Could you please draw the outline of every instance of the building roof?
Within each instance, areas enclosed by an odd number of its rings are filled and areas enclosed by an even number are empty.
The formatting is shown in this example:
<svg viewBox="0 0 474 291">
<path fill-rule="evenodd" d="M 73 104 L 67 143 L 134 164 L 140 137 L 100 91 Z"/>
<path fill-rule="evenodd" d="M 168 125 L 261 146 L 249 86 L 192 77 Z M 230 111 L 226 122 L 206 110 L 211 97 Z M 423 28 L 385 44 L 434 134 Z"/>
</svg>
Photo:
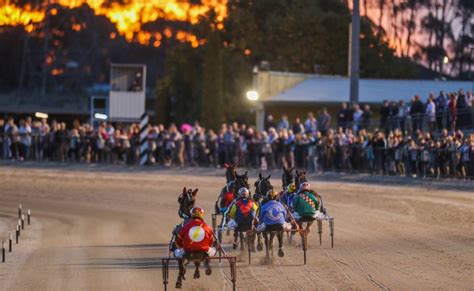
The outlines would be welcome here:
<svg viewBox="0 0 474 291">
<path fill-rule="evenodd" d="M 473 86 L 473 82 L 467 81 L 447 81 L 425 80 L 401 80 L 379 79 L 360 79 L 359 84 L 359 103 L 381 103 L 384 99 L 391 100 L 398 100 L 402 99 L 408 102 L 414 95 L 419 94 L 424 101 L 430 92 L 437 94 L 442 90 L 446 92 L 454 92 L 460 89 L 471 90 Z M 349 95 L 350 83 L 349 78 L 333 76 L 315 76 L 309 78 L 294 86 L 275 95 L 262 99 L 266 103 L 337 103 L 349 101 Z"/>
</svg>

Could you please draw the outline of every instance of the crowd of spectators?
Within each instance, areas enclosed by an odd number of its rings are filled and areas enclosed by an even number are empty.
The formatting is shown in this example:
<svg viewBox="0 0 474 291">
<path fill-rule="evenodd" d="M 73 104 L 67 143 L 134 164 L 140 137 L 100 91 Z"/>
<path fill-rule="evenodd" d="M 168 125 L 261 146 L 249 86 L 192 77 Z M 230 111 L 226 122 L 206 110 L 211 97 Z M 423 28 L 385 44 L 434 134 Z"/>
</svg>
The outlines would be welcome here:
<svg viewBox="0 0 474 291">
<path fill-rule="evenodd" d="M 256 131 L 254 127 L 236 123 L 223 124 L 218 131 L 203 128 L 199 123 L 166 126 L 148 124 L 149 163 L 167 166 L 207 166 L 218 167 L 226 163 L 235 163 L 242 167 L 273 169 L 283 166 L 305 168 L 312 172 L 328 171 L 365 172 L 375 174 L 426 177 L 443 177 L 474 178 L 474 136 L 468 132 L 473 128 L 472 93 L 460 91 L 446 96 L 443 91 L 437 96 L 430 94 L 426 102 L 422 102 L 420 97 L 416 95 L 410 103 L 384 101 L 376 121 L 369 105 L 359 106 L 342 103 L 334 119 L 324 107 L 315 115 L 310 112 L 305 120 L 297 118 L 291 123 L 284 114 L 277 122 L 268 114 L 264 131 Z M 114 163 L 137 164 L 139 155 L 139 126 L 135 123 L 126 125 L 103 122 L 94 128 L 89 124 L 76 121 L 68 129 L 65 123 L 46 119 L 37 120 L 27 117 L 17 121 L 12 118 L 0 119 L 0 156 L 4 159 L 71 162 L 88 163 Z"/>
</svg>

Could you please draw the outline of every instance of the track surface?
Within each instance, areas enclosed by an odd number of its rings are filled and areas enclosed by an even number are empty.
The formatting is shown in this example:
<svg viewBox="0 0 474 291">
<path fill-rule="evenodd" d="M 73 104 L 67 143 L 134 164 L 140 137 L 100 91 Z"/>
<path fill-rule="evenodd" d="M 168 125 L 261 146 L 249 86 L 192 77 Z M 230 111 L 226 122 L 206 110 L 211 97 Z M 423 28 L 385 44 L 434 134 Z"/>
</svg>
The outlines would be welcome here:
<svg viewBox="0 0 474 291">
<path fill-rule="evenodd" d="M 7 263 L 0 265 L 0 290 L 162 290 L 161 269 L 159 257 L 164 256 L 172 228 L 178 221 L 176 199 L 183 186 L 199 188 L 198 204 L 207 210 L 206 217 L 209 223 L 213 202 L 224 181 L 223 177 L 205 176 L 197 171 L 166 170 L 150 173 L 138 172 L 88 171 L 86 167 L 65 171 L 60 168 L 32 169 L 3 166 L 0 170 L 0 240 L 7 237 L 16 224 L 16 208 L 19 203 L 33 210 L 33 224 L 23 233 L 19 246 L 14 246 L 14 252 L 7 255 Z M 246 254 L 232 253 L 240 257 L 237 286 L 239 290 L 323 290 L 350 289 L 373 290 L 381 289 L 406 290 L 438 289 L 451 290 L 472 290 L 474 286 L 474 191 L 459 191 L 439 190 L 422 187 L 367 185 L 319 181 L 312 183 L 323 196 L 330 214 L 335 217 L 336 236 L 334 249 L 330 248 L 327 224 L 324 224 L 323 245 L 319 245 L 316 226 L 309 237 L 308 266 L 302 266 L 302 251 L 294 245 L 285 247 L 286 256 L 269 262 L 262 261 L 263 253 L 253 256 L 253 265 L 249 268 Z M 225 263 L 221 269 L 215 265 L 213 274 L 208 278 L 202 271 L 200 280 L 193 280 L 190 268 L 183 290 L 230 290 L 229 282 L 224 279 L 230 274 Z M 170 275 L 173 290 L 177 270 L 172 269 Z M 280 180 L 273 179 L 273 185 L 281 185 Z"/>
</svg>

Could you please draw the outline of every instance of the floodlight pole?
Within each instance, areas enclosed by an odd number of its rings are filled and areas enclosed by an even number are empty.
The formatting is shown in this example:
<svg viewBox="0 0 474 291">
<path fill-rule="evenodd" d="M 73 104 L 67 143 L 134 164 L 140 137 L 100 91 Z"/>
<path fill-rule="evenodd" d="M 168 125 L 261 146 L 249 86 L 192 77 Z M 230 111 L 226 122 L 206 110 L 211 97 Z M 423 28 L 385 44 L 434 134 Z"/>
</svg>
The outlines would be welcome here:
<svg viewBox="0 0 474 291">
<path fill-rule="evenodd" d="M 350 52 L 350 104 L 358 103 L 359 99 L 359 73 L 360 51 L 360 40 L 359 42 L 360 34 L 360 7 L 359 0 L 353 0 L 353 6 L 352 23 L 350 33 L 351 33 Z"/>
<path fill-rule="evenodd" d="M 258 100 L 254 101 L 256 102 L 256 130 L 259 131 L 263 131 L 264 129 L 265 117 L 265 111 L 263 103 L 260 98 L 262 97 L 260 95 L 258 99 Z M 258 75 L 259 71 L 257 66 L 256 65 L 253 69 L 253 87 L 256 92 L 260 94 L 258 78 Z"/>
</svg>

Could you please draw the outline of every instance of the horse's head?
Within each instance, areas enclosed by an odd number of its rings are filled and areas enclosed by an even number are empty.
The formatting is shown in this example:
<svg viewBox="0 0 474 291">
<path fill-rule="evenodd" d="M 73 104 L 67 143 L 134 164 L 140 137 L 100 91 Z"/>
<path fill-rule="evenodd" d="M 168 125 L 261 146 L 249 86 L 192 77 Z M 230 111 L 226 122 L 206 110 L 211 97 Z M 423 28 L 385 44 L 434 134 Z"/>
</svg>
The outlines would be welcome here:
<svg viewBox="0 0 474 291">
<path fill-rule="evenodd" d="M 225 169 L 226 167 L 226 173 L 225 171 L 226 177 L 226 183 L 237 180 L 236 179 L 236 171 L 237 165 L 236 164 L 230 165 L 229 166 L 226 162 L 224 165 Z"/>
<path fill-rule="evenodd" d="M 300 171 L 296 170 L 295 175 L 295 181 L 297 188 L 304 182 L 308 182 L 307 178 L 306 177 L 306 171 L 298 172 Z"/>
<path fill-rule="evenodd" d="M 293 172 L 294 168 L 287 168 L 283 166 L 282 181 L 282 188 L 284 189 L 288 188 L 286 187 L 293 182 Z"/>
<path fill-rule="evenodd" d="M 257 201 L 266 196 L 266 195 L 269 190 L 273 190 L 273 186 L 272 186 L 270 181 L 271 175 L 269 175 L 265 177 L 261 175 L 263 174 L 259 173 L 259 179 L 253 184 L 256 188 L 255 193 L 253 197 Z"/>
<path fill-rule="evenodd" d="M 190 210 L 194 207 L 198 190 L 197 188 L 193 190 L 194 189 L 186 189 L 186 187 L 184 187 L 182 192 L 179 196 L 178 198 L 178 202 L 180 205 L 179 209 L 179 213 L 180 217 L 184 218 L 183 215 L 184 213 L 184 216 L 190 216 Z"/>
<path fill-rule="evenodd" d="M 238 192 L 238 190 L 243 187 L 248 188 L 249 188 L 248 179 L 248 171 L 245 171 L 244 174 L 240 175 L 235 171 L 234 172 L 235 176 L 236 176 L 235 184 L 235 188 Z"/>
</svg>

